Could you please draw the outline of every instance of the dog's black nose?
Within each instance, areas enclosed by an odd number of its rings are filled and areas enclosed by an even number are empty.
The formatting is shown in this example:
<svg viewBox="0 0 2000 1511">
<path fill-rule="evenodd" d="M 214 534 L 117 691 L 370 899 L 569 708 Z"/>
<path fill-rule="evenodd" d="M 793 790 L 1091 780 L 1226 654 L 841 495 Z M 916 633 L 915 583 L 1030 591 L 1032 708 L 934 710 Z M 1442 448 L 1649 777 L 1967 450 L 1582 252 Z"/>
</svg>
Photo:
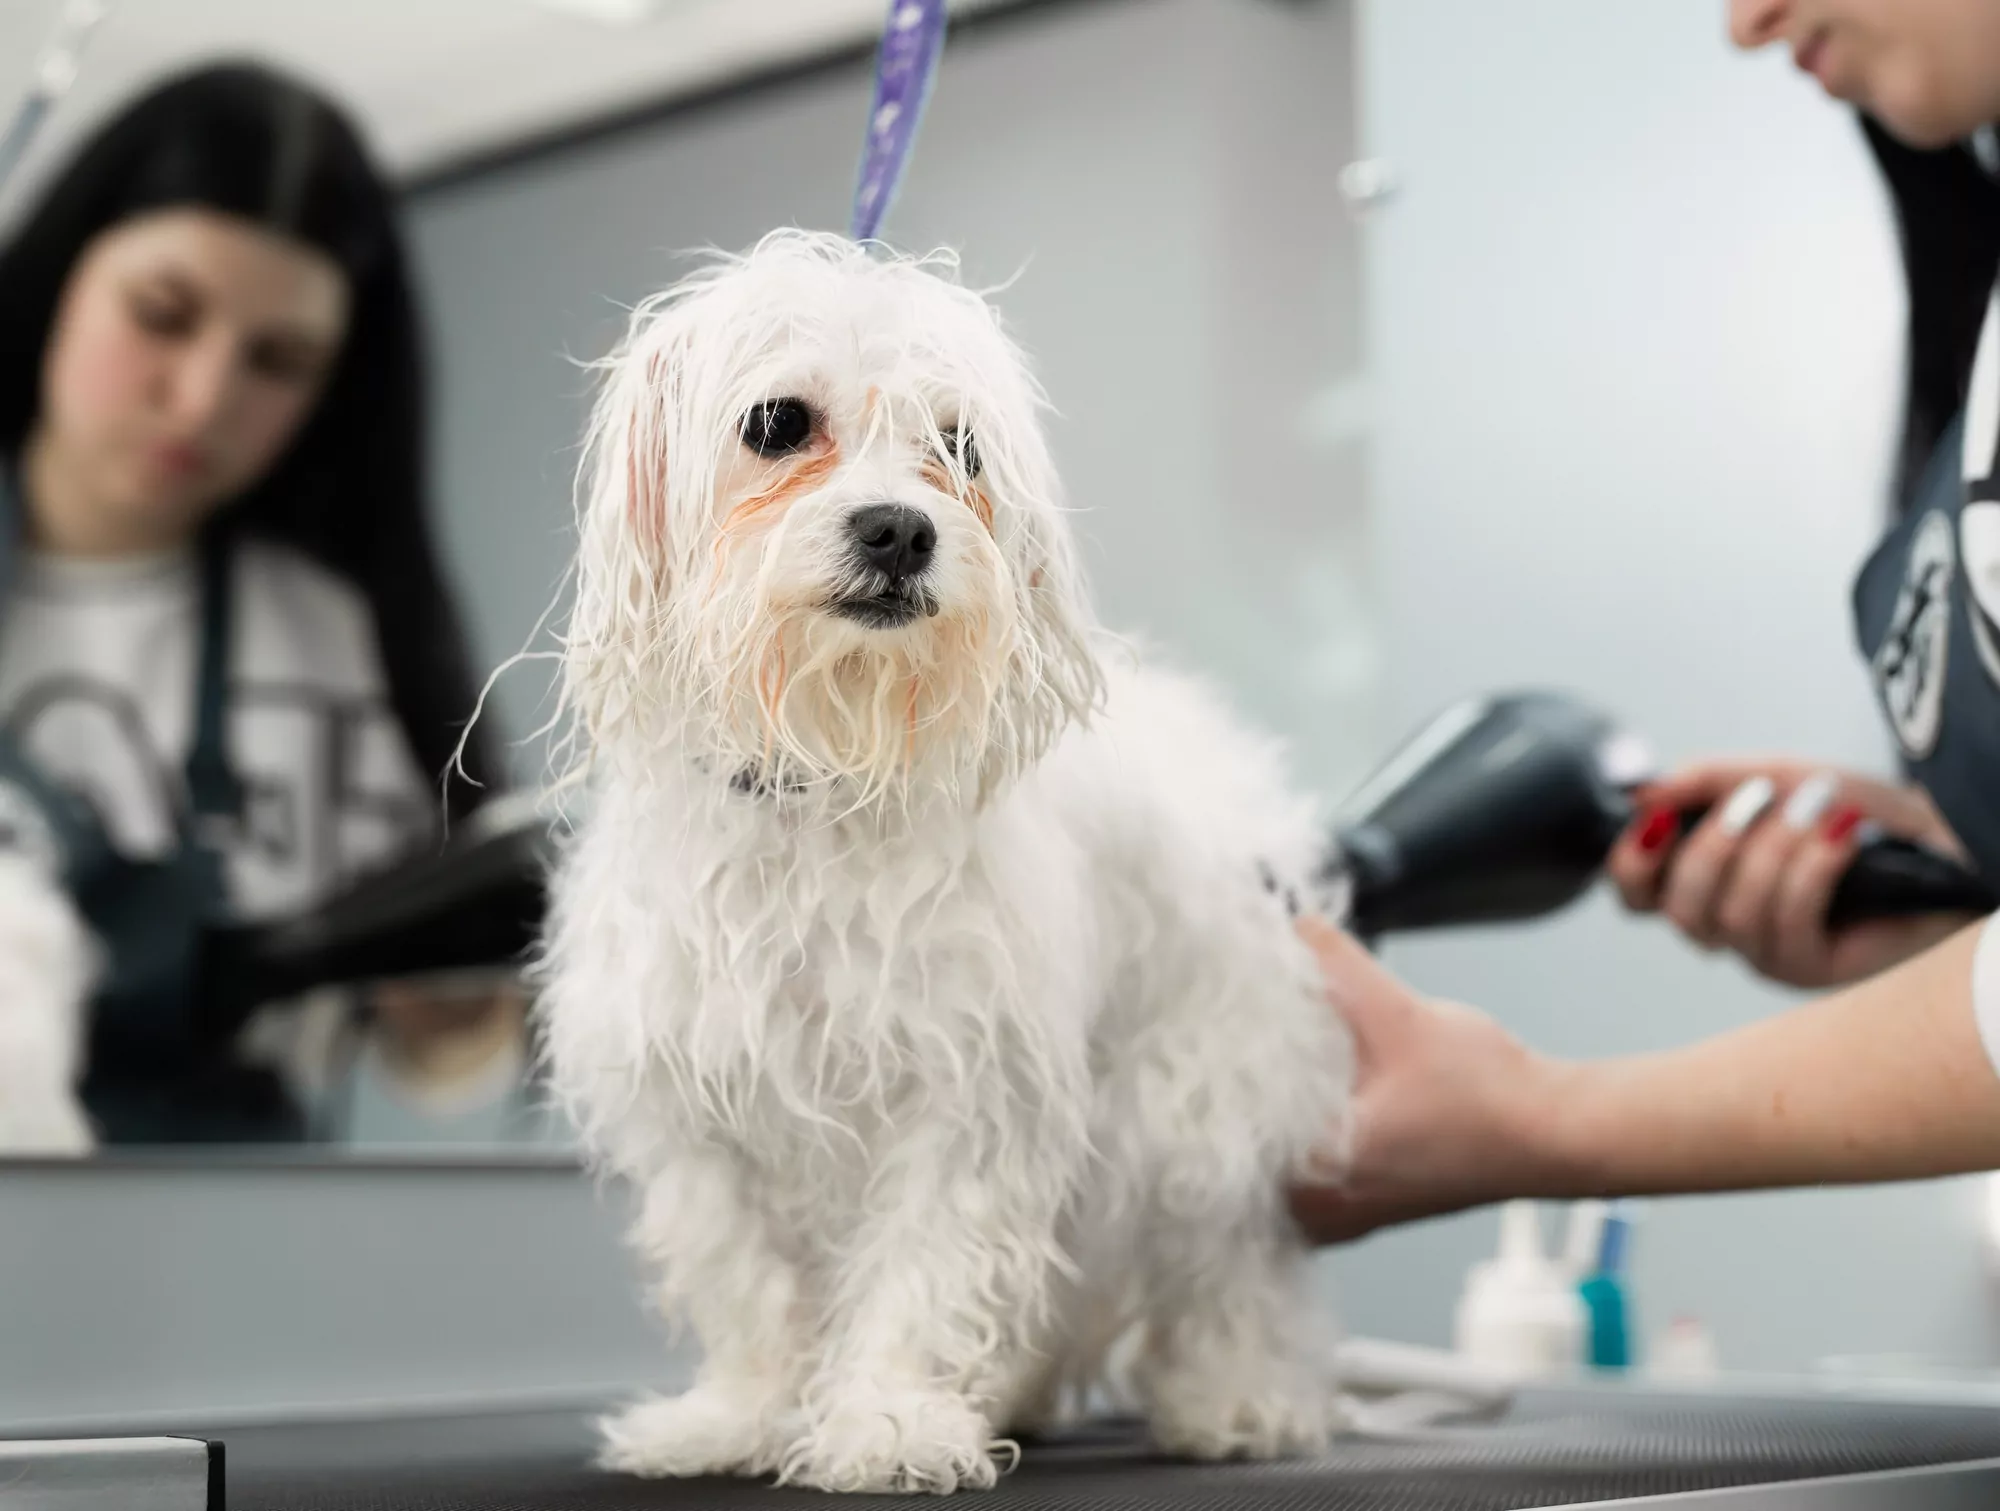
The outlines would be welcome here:
<svg viewBox="0 0 2000 1511">
<path fill-rule="evenodd" d="M 848 516 L 848 529 L 858 555 L 866 565 L 887 575 L 893 583 L 917 577 L 929 569 L 937 541 L 936 528 L 923 511 L 902 504 L 884 503 L 861 507 Z"/>
</svg>

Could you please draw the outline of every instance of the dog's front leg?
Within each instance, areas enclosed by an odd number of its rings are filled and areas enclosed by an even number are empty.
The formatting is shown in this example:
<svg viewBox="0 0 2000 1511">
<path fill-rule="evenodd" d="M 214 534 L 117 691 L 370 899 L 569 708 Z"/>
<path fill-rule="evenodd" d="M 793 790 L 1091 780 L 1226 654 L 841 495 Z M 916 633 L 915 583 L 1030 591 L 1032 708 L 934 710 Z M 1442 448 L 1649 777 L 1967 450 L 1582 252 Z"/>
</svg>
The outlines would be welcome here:
<svg viewBox="0 0 2000 1511">
<path fill-rule="evenodd" d="M 702 1149 L 682 1152 L 647 1183 L 634 1241 L 645 1257 L 661 1269 L 658 1299 L 670 1321 L 690 1323 L 705 1352 L 692 1387 L 681 1395 L 644 1400 L 603 1422 L 605 1466 L 649 1477 L 688 1477 L 722 1473 L 756 1475 L 776 1470 L 801 1429 L 801 1389 L 812 1362 L 798 1268 L 781 1252 L 762 1212 L 751 1202 L 748 1171 L 720 1150 Z"/>
<path fill-rule="evenodd" d="M 1056 1224 L 1074 1164 L 1071 1155 L 1025 1133 L 1005 1149 L 978 1148 L 957 1123 L 909 1136 L 871 1184 L 871 1212 L 840 1255 L 826 1314 L 829 1353 L 807 1391 L 808 1430 L 783 1469 L 786 1481 L 839 1492 L 945 1492 L 992 1486 L 1011 1445 L 995 1441 L 994 1420 L 1006 1382 L 1020 1375 L 1028 1337 L 1058 1267 Z M 1014 1119 L 1030 1123 L 1033 1114 L 1017 1108 Z"/>
</svg>

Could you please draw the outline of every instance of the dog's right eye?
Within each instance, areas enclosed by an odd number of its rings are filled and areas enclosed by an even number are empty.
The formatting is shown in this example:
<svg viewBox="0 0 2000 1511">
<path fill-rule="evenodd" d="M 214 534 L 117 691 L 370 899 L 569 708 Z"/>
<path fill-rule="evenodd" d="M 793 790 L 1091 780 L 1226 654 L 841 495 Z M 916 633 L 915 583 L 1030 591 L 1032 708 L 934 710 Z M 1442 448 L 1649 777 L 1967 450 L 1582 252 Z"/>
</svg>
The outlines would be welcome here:
<svg viewBox="0 0 2000 1511">
<path fill-rule="evenodd" d="M 763 457 L 777 457 L 792 454 L 804 448 L 811 441 L 813 430 L 813 411 L 801 400 L 788 398 L 768 401 L 754 406 L 744 414 L 740 433 L 743 444 Z"/>
</svg>

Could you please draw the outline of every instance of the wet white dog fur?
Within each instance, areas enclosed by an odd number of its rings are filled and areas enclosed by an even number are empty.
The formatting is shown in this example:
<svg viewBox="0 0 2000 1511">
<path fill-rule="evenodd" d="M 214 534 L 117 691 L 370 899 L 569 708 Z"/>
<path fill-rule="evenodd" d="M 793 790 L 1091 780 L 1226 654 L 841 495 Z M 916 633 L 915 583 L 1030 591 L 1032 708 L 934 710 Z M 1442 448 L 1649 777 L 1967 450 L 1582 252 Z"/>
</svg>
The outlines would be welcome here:
<svg viewBox="0 0 2000 1511">
<path fill-rule="evenodd" d="M 1284 1181 L 1341 1123 L 1350 1051 L 1286 909 L 1311 872 L 1322 830 L 1280 757 L 1203 686 L 1138 659 L 1094 624 L 1028 366 L 986 298 L 959 285 L 950 258 L 899 258 L 834 237 L 787 232 L 710 265 L 641 307 L 604 371 L 579 493 L 580 550 L 563 677 L 588 797 L 561 865 L 541 973 L 551 1074 L 599 1160 L 643 1196 L 634 1238 L 664 1313 L 693 1325 L 704 1359 L 687 1393 L 639 1403 L 604 1424 L 606 1462 L 639 1475 L 764 1474 L 834 1491 L 946 1491 L 991 1485 L 1012 1454 L 1008 1433 L 1051 1424 L 1124 1357 L 1127 1387 L 1165 1449 L 1201 1457 L 1278 1455 L 1321 1447 L 1337 1414 L 1303 1246 L 1283 1208 Z M 915 576 L 858 547 L 854 513 L 888 504 L 920 512 Z"/>
<path fill-rule="evenodd" d="M 32 814 L 0 784 L 0 1151 L 8 1155 L 80 1155 L 94 1148 L 94 1135 L 78 1095 L 85 1045 L 87 999 L 101 969 L 100 952 L 75 906 L 62 887 L 54 857 L 22 837 Z"/>
</svg>

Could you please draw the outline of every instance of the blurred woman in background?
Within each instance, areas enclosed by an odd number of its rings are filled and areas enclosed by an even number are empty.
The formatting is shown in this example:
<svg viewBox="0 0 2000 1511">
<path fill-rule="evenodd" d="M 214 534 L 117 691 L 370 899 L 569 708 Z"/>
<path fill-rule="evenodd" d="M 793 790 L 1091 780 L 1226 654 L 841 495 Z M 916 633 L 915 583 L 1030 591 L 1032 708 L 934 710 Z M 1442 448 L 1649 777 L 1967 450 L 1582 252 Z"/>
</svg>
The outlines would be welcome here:
<svg viewBox="0 0 2000 1511">
<path fill-rule="evenodd" d="M 259 67 L 208 67 L 159 86 L 106 123 L 53 179 L 0 254 L 0 1148 L 75 1148 L 97 1137 L 113 1143 L 298 1138 L 302 1115 L 282 1080 L 247 1054 L 240 1013 L 215 1012 L 216 929 L 308 908 L 362 872 L 400 858 L 490 793 L 494 765 L 476 740 L 464 752 L 464 779 L 443 780 L 475 703 L 466 644 L 426 521 L 425 386 L 418 322 L 391 192 L 341 111 L 303 85 Z"/>
</svg>

